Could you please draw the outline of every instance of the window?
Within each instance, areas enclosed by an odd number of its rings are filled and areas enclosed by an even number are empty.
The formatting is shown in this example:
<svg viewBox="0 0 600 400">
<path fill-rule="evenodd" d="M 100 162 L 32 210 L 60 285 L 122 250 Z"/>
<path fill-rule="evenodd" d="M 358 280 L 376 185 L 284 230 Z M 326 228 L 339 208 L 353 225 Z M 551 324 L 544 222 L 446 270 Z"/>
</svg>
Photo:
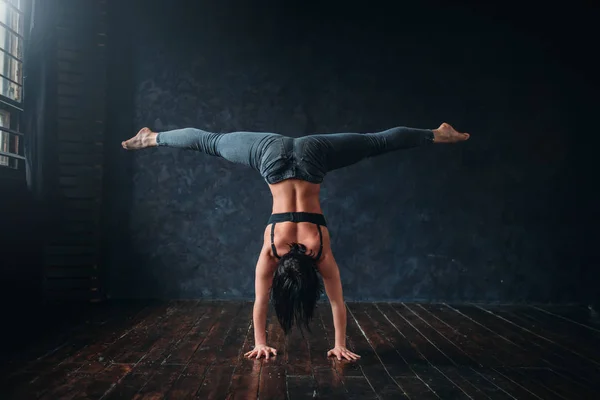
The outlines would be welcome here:
<svg viewBox="0 0 600 400">
<path fill-rule="evenodd" d="M 25 20 L 24 7 L 25 0 L 0 0 L 0 168 L 23 169 L 24 165 L 22 133 L 20 131 L 22 115 L 23 85 L 23 65 Z"/>
</svg>

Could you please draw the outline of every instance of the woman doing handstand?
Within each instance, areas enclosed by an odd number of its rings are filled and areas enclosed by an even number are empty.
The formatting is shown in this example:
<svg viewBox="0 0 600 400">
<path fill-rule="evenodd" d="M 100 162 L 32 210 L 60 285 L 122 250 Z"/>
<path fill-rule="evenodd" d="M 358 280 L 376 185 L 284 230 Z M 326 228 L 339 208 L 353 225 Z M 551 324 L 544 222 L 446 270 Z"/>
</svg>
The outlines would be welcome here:
<svg viewBox="0 0 600 400">
<path fill-rule="evenodd" d="M 156 133 L 148 128 L 141 129 L 136 136 L 122 143 L 123 149 L 132 150 L 161 146 L 194 150 L 252 167 L 257 170 L 268 184 L 273 198 L 272 214 L 264 232 L 264 243 L 257 262 L 255 274 L 255 301 L 253 311 L 255 346 L 245 357 L 267 358 L 278 351 L 266 344 L 266 321 L 269 297 L 273 304 L 278 320 L 287 335 L 294 324 L 307 328 L 324 287 L 330 302 L 335 330 L 335 347 L 326 355 L 352 360 L 360 357 L 346 348 L 346 313 L 339 270 L 330 246 L 330 237 L 319 199 L 320 186 L 327 172 L 354 164 L 364 159 L 397 150 L 438 143 L 453 143 L 468 140 L 469 134 L 458 132 L 445 122 L 438 128 L 433 130 L 398 127 L 375 133 L 344 133 L 318 134 L 295 138 L 273 133 L 249 132 L 214 133 L 192 128 L 180 129 Z"/>
</svg>

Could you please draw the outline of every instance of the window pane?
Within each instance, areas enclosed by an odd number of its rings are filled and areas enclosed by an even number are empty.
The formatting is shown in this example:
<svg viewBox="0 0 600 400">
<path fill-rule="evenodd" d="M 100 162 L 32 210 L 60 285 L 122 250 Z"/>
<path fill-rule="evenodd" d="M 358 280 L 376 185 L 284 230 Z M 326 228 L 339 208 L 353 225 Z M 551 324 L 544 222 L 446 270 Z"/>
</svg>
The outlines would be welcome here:
<svg viewBox="0 0 600 400">
<path fill-rule="evenodd" d="M 23 58 L 23 40 L 16 35 L 12 33 L 4 27 L 0 25 L 0 48 L 1 48 L 15 57 L 21 59 Z"/>
<path fill-rule="evenodd" d="M 0 131 L 0 151 L 7 153 L 18 154 L 20 153 L 20 146 L 22 138 L 7 132 Z M 18 159 L 6 156 L 0 156 L 0 167 L 18 168 L 20 161 Z M 10 113 L 5 110 L 0 110 L 0 126 L 7 127 L 11 124 L 8 122 L 10 119 Z"/>
<path fill-rule="evenodd" d="M 22 88 L 18 85 L 0 76 L 0 94 L 8 98 L 17 102 L 21 102 L 22 98 Z"/>
<path fill-rule="evenodd" d="M 14 31 L 23 36 L 23 14 L 21 14 L 2 1 L 0 1 L 0 21 Z"/>
<path fill-rule="evenodd" d="M 18 9 L 22 11 L 23 9 L 23 0 L 8 0 L 9 3 L 13 5 Z"/>
<path fill-rule="evenodd" d="M 0 131 L 0 151 L 7 152 L 9 151 L 3 149 L 8 148 L 8 142 L 9 138 L 8 137 L 8 133 Z M 0 166 L 5 166 L 3 167 L 9 166 L 9 157 L 4 156 L 0 156 Z"/>
<path fill-rule="evenodd" d="M 10 134 L 7 132 L 0 131 L 0 151 L 9 152 L 10 144 Z M 7 128 L 10 128 L 10 113 L 5 110 L 0 110 L 0 126 Z M 0 156 L 0 166 L 10 166 L 10 158 L 5 156 Z"/>
<path fill-rule="evenodd" d="M 22 84 L 22 63 L 16 60 L 9 56 L 4 52 L 0 51 L 0 74 L 18 83 Z"/>
<path fill-rule="evenodd" d="M 18 154 L 19 150 L 20 142 L 22 138 L 18 136 L 5 132 L 0 131 L 0 151 L 7 153 Z M 20 160 L 12 157 L 4 156 L 0 156 L 0 167 L 18 168 L 18 164 Z"/>
</svg>

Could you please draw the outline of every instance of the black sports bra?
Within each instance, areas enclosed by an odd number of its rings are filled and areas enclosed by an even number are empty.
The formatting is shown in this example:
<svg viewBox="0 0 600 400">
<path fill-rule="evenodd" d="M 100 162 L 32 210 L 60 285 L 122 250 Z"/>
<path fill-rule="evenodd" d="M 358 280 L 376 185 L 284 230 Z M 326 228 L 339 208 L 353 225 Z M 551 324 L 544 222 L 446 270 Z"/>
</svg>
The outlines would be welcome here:
<svg viewBox="0 0 600 400">
<path fill-rule="evenodd" d="M 320 247 L 316 258 L 317 260 L 321 257 L 323 248 L 323 240 L 321 226 L 327 227 L 327 224 L 324 215 L 316 213 L 298 212 L 290 212 L 286 213 L 280 213 L 272 214 L 269 219 L 268 224 L 272 224 L 271 233 L 271 246 L 273 254 L 276 258 L 281 258 L 277 253 L 274 241 L 274 230 L 277 222 L 292 222 L 296 223 L 303 222 L 308 222 L 317 225 L 320 239 Z"/>
</svg>

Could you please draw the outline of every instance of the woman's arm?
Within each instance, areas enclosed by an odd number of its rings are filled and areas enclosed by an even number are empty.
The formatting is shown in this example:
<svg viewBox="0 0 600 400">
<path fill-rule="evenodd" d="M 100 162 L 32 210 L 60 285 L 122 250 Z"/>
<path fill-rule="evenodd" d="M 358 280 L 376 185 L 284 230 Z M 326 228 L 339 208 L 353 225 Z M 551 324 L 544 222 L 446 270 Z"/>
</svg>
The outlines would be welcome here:
<svg viewBox="0 0 600 400">
<path fill-rule="evenodd" d="M 246 357 L 253 357 L 260 358 L 262 354 L 268 359 L 271 353 L 277 355 L 277 350 L 266 345 L 266 324 L 269 302 L 269 294 L 276 262 L 270 254 L 267 248 L 262 250 L 256 267 L 255 278 L 255 299 L 253 311 L 253 322 L 255 342 L 255 348 L 251 351 L 245 354 Z"/>
<path fill-rule="evenodd" d="M 343 357 L 349 360 L 354 360 L 360 358 L 357 354 L 350 352 L 346 347 L 346 309 L 343 297 L 343 293 L 339 269 L 331 251 L 322 255 L 322 257 L 318 264 L 319 270 L 322 276 L 326 293 L 329 299 L 332 311 L 335 333 L 335 344 L 334 348 L 328 352 L 328 356 L 335 355 L 340 361 Z"/>
<path fill-rule="evenodd" d="M 255 340 L 255 345 L 266 345 L 266 320 L 268 311 L 269 299 L 269 293 L 273 277 L 273 271 L 270 267 L 271 262 L 270 257 L 263 252 L 260 256 L 257 265 L 255 273 L 255 299 L 253 313 L 254 334 Z"/>
</svg>

